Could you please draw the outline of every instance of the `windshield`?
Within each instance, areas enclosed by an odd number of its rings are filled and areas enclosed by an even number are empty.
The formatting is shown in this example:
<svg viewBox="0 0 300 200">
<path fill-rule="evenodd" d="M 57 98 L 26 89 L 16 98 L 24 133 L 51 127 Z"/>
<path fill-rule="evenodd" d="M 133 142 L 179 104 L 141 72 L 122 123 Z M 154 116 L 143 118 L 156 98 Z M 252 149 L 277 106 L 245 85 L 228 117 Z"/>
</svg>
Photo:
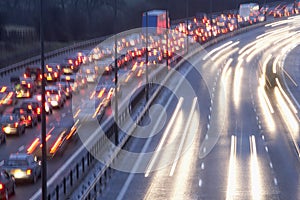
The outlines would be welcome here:
<svg viewBox="0 0 300 200">
<path fill-rule="evenodd" d="M 53 94 L 59 94 L 59 91 L 57 90 L 46 90 L 46 94 L 48 95 Z"/>
<path fill-rule="evenodd" d="M 8 160 L 7 165 L 10 166 L 27 166 L 28 164 L 26 160 L 20 160 L 17 159 L 13 160 Z"/>
</svg>

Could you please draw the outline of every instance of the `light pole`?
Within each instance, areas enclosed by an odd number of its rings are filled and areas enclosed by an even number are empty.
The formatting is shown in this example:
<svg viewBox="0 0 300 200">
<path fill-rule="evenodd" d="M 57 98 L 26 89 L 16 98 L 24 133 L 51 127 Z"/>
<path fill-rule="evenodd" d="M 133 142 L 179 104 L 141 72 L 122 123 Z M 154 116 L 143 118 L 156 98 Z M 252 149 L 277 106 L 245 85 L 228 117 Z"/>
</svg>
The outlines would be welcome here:
<svg viewBox="0 0 300 200">
<path fill-rule="evenodd" d="M 186 42 L 186 44 L 187 48 L 186 46 L 187 52 L 185 53 L 188 53 L 189 49 L 189 37 L 188 28 L 188 24 L 189 10 L 189 0 L 186 0 L 186 28 L 187 34 L 186 39 L 187 37 Z"/>
<path fill-rule="evenodd" d="M 114 3 L 114 39 L 114 48 L 115 54 L 114 56 L 115 60 L 114 60 L 115 65 L 114 69 L 115 68 L 114 72 L 115 78 L 115 108 L 114 106 L 115 114 L 115 140 L 116 146 L 117 146 L 119 142 L 119 138 L 118 131 L 119 131 L 118 124 L 118 70 L 117 55 L 118 57 L 117 48 L 117 0 L 115 0 Z"/>
<path fill-rule="evenodd" d="M 40 0 L 40 38 L 41 58 L 41 62 L 42 82 L 42 89 L 41 93 L 42 107 L 41 124 L 41 128 L 42 148 L 42 200 L 47 200 L 47 169 L 46 140 L 46 124 L 45 105 L 45 73 L 44 54 L 44 39 L 43 16 L 44 11 L 43 6 L 43 0 Z"/>
<path fill-rule="evenodd" d="M 146 85 L 145 89 L 146 97 L 146 102 L 148 102 L 149 96 L 149 85 L 148 87 L 149 82 L 148 77 L 149 79 L 148 75 L 149 77 L 148 72 L 148 52 L 149 54 L 148 49 L 148 10 L 146 13 Z"/>
<path fill-rule="evenodd" d="M 167 52 L 166 58 L 167 58 L 166 62 L 167 70 L 169 69 L 169 47 L 168 49 L 169 44 L 168 33 L 169 35 L 168 31 L 169 33 L 168 26 L 169 22 L 168 21 L 168 5 L 165 13 L 166 15 L 166 21 L 165 19 L 166 23 L 166 54 Z"/>
</svg>

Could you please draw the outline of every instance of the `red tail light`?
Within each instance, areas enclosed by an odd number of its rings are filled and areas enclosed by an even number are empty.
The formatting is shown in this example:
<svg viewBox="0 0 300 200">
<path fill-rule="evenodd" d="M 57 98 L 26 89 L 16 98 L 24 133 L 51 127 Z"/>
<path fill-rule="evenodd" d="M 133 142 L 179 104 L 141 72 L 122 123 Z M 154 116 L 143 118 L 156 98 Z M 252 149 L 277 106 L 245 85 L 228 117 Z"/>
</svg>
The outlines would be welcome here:
<svg viewBox="0 0 300 200">
<path fill-rule="evenodd" d="M 31 88 L 31 84 L 27 84 L 28 88 Z"/>
<path fill-rule="evenodd" d="M 30 120 L 32 120 L 31 116 L 28 116 L 28 120 L 32 121 Z"/>
<path fill-rule="evenodd" d="M 24 78 L 27 78 L 27 76 L 28 75 L 24 74 Z"/>
<path fill-rule="evenodd" d="M 39 78 L 42 79 L 42 74 L 41 75 L 40 73 Z"/>
<path fill-rule="evenodd" d="M 0 184 L 0 190 L 3 190 L 4 188 L 4 186 L 1 182 Z"/>
<path fill-rule="evenodd" d="M 37 113 L 40 114 L 41 113 L 41 109 L 39 108 L 37 108 Z"/>
<path fill-rule="evenodd" d="M 57 72 L 55 72 L 54 75 L 55 78 L 59 77 L 58 76 Z"/>
<path fill-rule="evenodd" d="M 19 127 L 18 126 L 18 122 L 15 122 L 14 125 L 15 128 Z"/>
</svg>

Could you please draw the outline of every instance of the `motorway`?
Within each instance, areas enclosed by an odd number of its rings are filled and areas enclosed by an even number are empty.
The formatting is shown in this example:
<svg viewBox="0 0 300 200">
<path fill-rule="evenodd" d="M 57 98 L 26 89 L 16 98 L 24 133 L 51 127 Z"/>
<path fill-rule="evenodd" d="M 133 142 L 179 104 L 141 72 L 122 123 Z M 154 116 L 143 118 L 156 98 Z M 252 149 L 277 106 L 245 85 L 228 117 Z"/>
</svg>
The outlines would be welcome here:
<svg viewBox="0 0 300 200">
<path fill-rule="evenodd" d="M 291 106 L 283 107 L 286 103 L 278 93 L 279 86 L 272 88 L 267 88 L 264 69 L 268 64 L 271 55 L 275 58 L 280 57 L 285 46 L 299 40 L 299 24 L 296 19 L 290 21 L 269 25 L 235 36 L 208 48 L 206 53 L 201 52 L 190 59 L 192 66 L 186 66 L 201 71 L 208 88 L 212 87 L 211 94 L 213 104 L 211 109 L 200 109 L 200 113 L 194 112 L 192 108 L 196 97 L 186 95 L 182 90 L 183 104 L 176 100 L 170 100 L 165 104 L 170 119 L 161 132 L 159 139 L 155 138 L 146 140 L 142 143 L 134 139 L 130 141 L 129 151 L 142 152 L 140 158 L 133 164 L 128 161 L 126 155 L 119 160 L 120 167 L 128 165 L 132 166 L 129 171 L 115 171 L 108 182 L 98 199 L 296 199 L 300 199 L 299 155 L 297 151 L 299 144 L 299 122 L 291 112 L 285 113 Z M 201 81 L 191 72 L 186 74 L 186 79 L 196 86 L 201 88 Z M 197 92 L 196 101 L 200 102 L 199 106 L 207 104 L 205 89 Z M 153 155 L 147 160 L 143 160 L 144 152 L 152 152 L 154 149 Z M 293 54 L 293 59 L 298 59 L 297 54 Z M 173 140 L 180 136 L 180 142 Z M 299 65 L 293 70 L 299 70 Z M 139 128 L 135 133 L 139 135 Z M 180 153 L 182 149 L 185 149 L 184 153 Z M 277 69 L 275 64 L 273 72 Z M 171 149 L 166 148 L 171 144 Z M 293 77 L 298 81 L 298 77 Z"/>
<path fill-rule="evenodd" d="M 207 48 L 207 52 L 202 51 L 191 57 L 182 66 L 179 71 L 192 87 L 193 93 L 189 92 L 179 78 L 173 77 L 167 83 L 168 89 L 163 90 L 153 104 L 162 106 L 153 108 L 150 113 L 150 117 L 145 117 L 138 128 L 124 148 L 129 152 L 139 153 L 137 159 L 131 163 L 126 154 L 118 158 L 117 162 L 113 167 L 118 169 L 112 175 L 99 199 L 280 199 L 300 199 L 299 182 L 299 163 L 297 150 L 300 142 L 299 133 L 299 120 L 294 123 L 295 119 L 285 120 L 290 113 L 284 113 L 286 107 L 282 108 L 283 102 L 273 89 L 261 90 L 264 86 L 261 80 L 262 70 L 269 60 L 271 55 L 279 60 L 282 56 L 279 50 L 295 40 L 299 41 L 299 23 L 292 19 L 285 23 L 257 28 L 251 31 L 230 38 Z M 25 135 L 19 137 L 7 137 L 7 145 L 1 145 L 0 158 L 5 161 L 10 153 L 26 151 L 27 144 L 40 134 L 40 123 L 37 127 L 27 129 Z M 48 177 L 50 178 L 82 144 L 79 140 L 75 143 L 70 143 L 64 153 L 48 162 Z M 62 110 L 54 110 L 53 115 L 47 116 L 48 131 L 57 123 L 72 115 L 72 101 L 68 100 Z M 17 184 L 16 195 L 10 199 L 29 199 L 40 187 L 41 179 L 35 184 Z M 295 74 L 299 68 L 291 68 L 297 57 L 297 47 L 287 55 L 285 62 L 287 71 L 291 74 Z M 292 91 L 299 101 L 299 92 L 297 86 Z M 141 79 L 137 79 L 131 84 L 137 86 L 141 85 Z M 91 95 L 86 91 L 81 90 L 79 96 Z M 64 59 L 59 57 L 50 61 L 54 62 Z M 135 90 L 127 89 L 123 93 L 127 94 Z M 146 126 L 153 123 L 155 128 L 151 129 Z M 159 131 L 161 121 L 164 121 L 163 128 Z M 299 83 L 299 77 L 293 76 L 294 80 Z M 164 113 L 156 109 L 166 108 Z M 1 81 L 8 81 L 8 76 Z M 105 117 L 110 116 L 108 111 Z M 171 92 L 176 93 L 174 97 Z M 265 92 L 269 98 L 264 96 Z M 17 71 L 15 75 L 21 72 Z"/>
</svg>

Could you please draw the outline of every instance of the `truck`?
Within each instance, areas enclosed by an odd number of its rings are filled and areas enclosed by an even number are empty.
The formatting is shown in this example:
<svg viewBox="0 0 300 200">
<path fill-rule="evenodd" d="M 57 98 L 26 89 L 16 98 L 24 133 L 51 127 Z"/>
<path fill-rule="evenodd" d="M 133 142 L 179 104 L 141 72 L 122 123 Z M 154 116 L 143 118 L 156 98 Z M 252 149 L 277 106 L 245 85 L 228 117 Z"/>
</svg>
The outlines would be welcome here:
<svg viewBox="0 0 300 200">
<path fill-rule="evenodd" d="M 143 12 L 142 17 L 142 26 L 143 28 L 148 27 L 152 27 L 156 28 L 155 31 L 157 34 L 161 34 L 165 32 L 164 31 L 163 29 L 171 27 L 169 26 L 170 22 L 167 10 L 152 10 L 150 11 Z M 143 31 L 145 31 L 144 28 Z M 149 29 L 152 30 L 154 29 Z"/>
<path fill-rule="evenodd" d="M 241 21 L 239 21 L 240 25 L 248 25 L 254 22 L 256 22 L 256 19 L 259 14 L 259 5 L 256 3 L 247 3 L 245 4 L 240 4 L 239 9 L 239 16 L 241 19 Z"/>
</svg>

